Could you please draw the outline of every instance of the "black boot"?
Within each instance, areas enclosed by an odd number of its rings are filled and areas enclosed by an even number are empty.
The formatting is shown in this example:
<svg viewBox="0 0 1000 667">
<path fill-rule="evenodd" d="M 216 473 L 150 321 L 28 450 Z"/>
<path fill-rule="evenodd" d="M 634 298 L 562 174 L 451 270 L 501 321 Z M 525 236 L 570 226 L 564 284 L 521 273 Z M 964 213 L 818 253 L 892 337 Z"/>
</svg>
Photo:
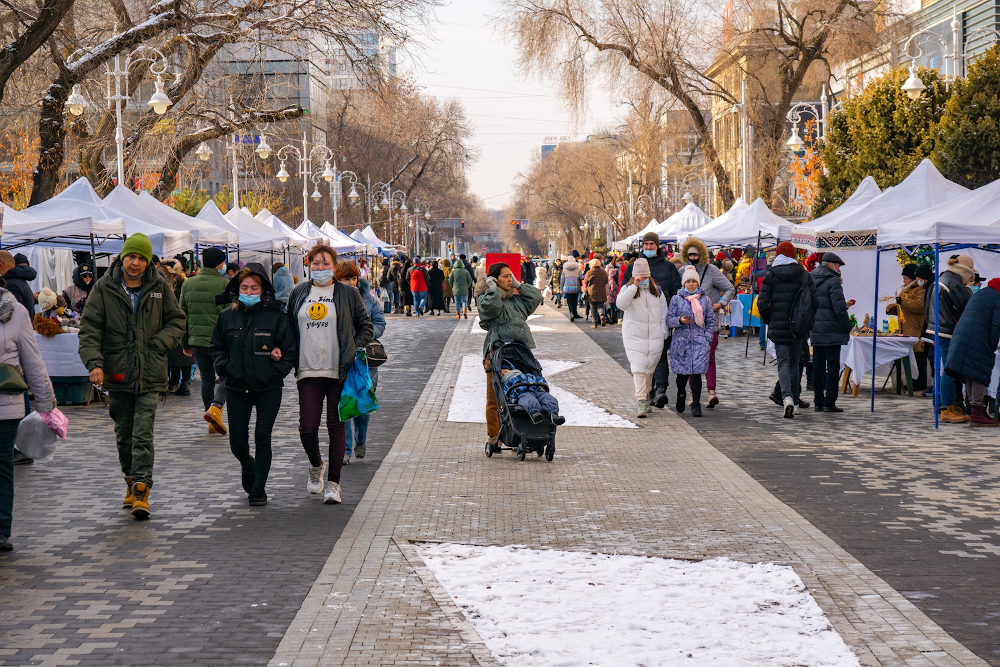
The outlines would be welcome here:
<svg viewBox="0 0 1000 667">
<path fill-rule="evenodd" d="M 658 386 L 655 390 L 655 394 L 653 400 L 654 406 L 662 410 L 668 402 L 668 400 L 666 393 L 666 387 Z"/>
<path fill-rule="evenodd" d="M 186 379 L 181 380 L 180 384 L 177 390 L 174 395 L 179 397 L 190 396 L 191 394 L 189 387 L 190 381 Z"/>
<path fill-rule="evenodd" d="M 700 401 L 696 400 L 691 404 L 691 415 L 694 417 L 703 417 Z"/>
<path fill-rule="evenodd" d="M 679 388 L 675 407 L 678 413 L 683 413 L 685 408 L 686 400 L 686 394 L 683 389 Z"/>
</svg>

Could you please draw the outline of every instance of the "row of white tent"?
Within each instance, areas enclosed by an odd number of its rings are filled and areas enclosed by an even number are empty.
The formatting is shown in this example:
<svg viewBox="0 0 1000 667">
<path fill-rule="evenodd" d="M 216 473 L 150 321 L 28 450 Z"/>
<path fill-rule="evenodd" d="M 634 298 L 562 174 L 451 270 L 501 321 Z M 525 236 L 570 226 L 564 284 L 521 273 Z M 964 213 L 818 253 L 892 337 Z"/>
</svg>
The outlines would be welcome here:
<svg viewBox="0 0 1000 667">
<path fill-rule="evenodd" d="M 878 272 L 878 298 L 880 302 L 891 298 L 901 286 L 900 268 L 895 254 L 887 249 L 925 245 L 1000 245 L 1000 180 L 972 191 L 945 178 L 926 158 L 899 184 L 881 191 L 872 177 L 865 178 L 848 200 L 830 213 L 799 225 L 791 223 L 770 211 L 761 198 L 748 205 L 741 198 L 726 212 L 713 221 L 692 203 L 662 223 L 653 222 L 640 232 L 613 246 L 622 250 L 651 230 L 656 232 L 662 242 L 681 242 L 693 235 L 712 247 L 774 246 L 779 240 L 790 240 L 799 247 L 815 249 L 819 240 L 839 243 L 833 250 L 845 260 L 844 279 L 845 293 L 858 301 L 851 311 L 858 316 L 883 310 L 876 307 L 875 278 Z M 965 248 L 960 251 L 973 257 L 980 276 L 1000 276 L 1000 253 L 974 248 Z"/>
<path fill-rule="evenodd" d="M 119 185 L 102 200 L 87 179 L 79 179 L 52 199 L 18 212 L 3 204 L 2 247 L 27 253 L 43 266 L 58 266 L 54 276 L 41 276 L 39 285 L 61 290 L 70 282 L 73 264 L 72 259 L 64 257 L 73 251 L 95 252 L 100 256 L 117 255 L 127 234 L 144 233 L 152 240 L 155 255 L 166 257 L 214 246 L 226 250 L 231 258 L 266 263 L 282 259 L 300 278 L 303 271 L 301 257 L 316 243 L 327 243 L 340 254 L 390 255 L 397 249 L 380 240 L 370 226 L 349 235 L 327 223 L 319 227 L 307 220 L 294 229 L 265 209 L 254 216 L 246 208 L 235 208 L 224 214 L 210 199 L 196 216 L 189 216 L 162 203 L 146 192 L 136 193 Z"/>
</svg>

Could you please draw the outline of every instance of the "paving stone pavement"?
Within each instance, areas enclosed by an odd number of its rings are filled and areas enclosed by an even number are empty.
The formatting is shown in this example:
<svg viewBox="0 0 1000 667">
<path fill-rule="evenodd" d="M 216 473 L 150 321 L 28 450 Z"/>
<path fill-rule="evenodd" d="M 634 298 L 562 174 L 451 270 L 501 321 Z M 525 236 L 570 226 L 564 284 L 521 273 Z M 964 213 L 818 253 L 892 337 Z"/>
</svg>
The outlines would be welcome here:
<svg viewBox="0 0 1000 667">
<path fill-rule="evenodd" d="M 170 397 L 158 410 L 151 521 L 136 522 L 119 506 L 124 489 L 117 462 L 111 421 L 101 406 L 65 408 L 70 421 L 70 438 L 60 443 L 53 461 L 15 468 L 14 553 L 0 555 L 0 665 L 266 665 L 325 563 L 358 502 L 422 392 L 456 321 L 445 317 L 406 318 L 390 316 L 384 341 L 390 359 L 380 370 L 380 410 L 371 420 L 367 457 L 343 469 L 344 504 L 337 506 L 322 505 L 322 497 L 305 493 L 307 460 L 298 440 L 295 382 L 286 381 L 281 415 L 274 431 L 274 459 L 268 485 L 269 505 L 249 508 L 239 480 L 239 468 L 224 436 L 209 436 L 201 414 L 200 393 L 187 398 Z M 409 599 L 415 618 L 423 619 L 430 597 Z M 385 592 L 398 601 L 397 589 Z M 431 614 L 428 623 L 443 621 Z"/>
<path fill-rule="evenodd" d="M 274 667 L 325 665 L 394 664 L 495 665 L 476 636 L 409 551 L 413 542 L 430 541 L 528 546 L 696 559 L 723 556 L 745 561 L 769 561 L 793 565 L 835 627 L 865 665 L 979 665 L 986 664 L 943 631 L 919 609 L 707 442 L 685 419 L 661 410 L 634 429 L 560 427 L 554 462 L 532 457 L 519 463 L 511 453 L 485 458 L 483 425 L 445 422 L 462 356 L 481 352 L 482 335 L 470 335 L 464 323 L 454 331 L 420 398 L 270 662 Z M 610 355 L 558 312 L 543 306 L 542 319 L 531 322 L 551 329 L 535 333 L 539 357 L 581 361 L 584 365 L 559 375 L 558 385 L 626 418 L 633 417 L 632 379 Z"/>
<path fill-rule="evenodd" d="M 708 440 L 776 496 L 797 511 L 911 601 L 949 633 L 991 664 L 1000 665 L 1000 577 L 996 560 L 1000 554 L 998 435 L 995 429 L 971 429 L 964 425 L 944 425 L 935 432 L 930 400 L 878 392 L 875 413 L 870 412 L 870 375 L 857 398 L 842 395 L 837 401 L 844 414 L 821 414 L 805 409 L 796 420 L 783 420 L 780 409 L 765 398 L 777 377 L 774 363 L 763 364 L 755 336 L 745 358 L 746 338 L 721 339 L 718 352 L 720 405 L 700 420 L 684 417 Z M 620 327 L 585 331 L 616 359 L 623 360 Z"/>
</svg>

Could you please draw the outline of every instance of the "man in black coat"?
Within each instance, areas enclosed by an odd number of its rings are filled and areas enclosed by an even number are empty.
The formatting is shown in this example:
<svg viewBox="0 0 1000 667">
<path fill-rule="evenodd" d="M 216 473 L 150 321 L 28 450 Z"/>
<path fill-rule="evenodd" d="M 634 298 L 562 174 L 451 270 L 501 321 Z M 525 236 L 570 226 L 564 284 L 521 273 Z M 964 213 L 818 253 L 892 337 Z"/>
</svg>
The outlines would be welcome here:
<svg viewBox="0 0 1000 667">
<path fill-rule="evenodd" d="M 649 266 L 652 279 L 662 291 L 668 303 L 682 286 L 680 275 L 675 265 L 666 258 L 659 246 L 659 236 L 653 232 L 647 232 L 643 237 L 642 256 L 646 258 Z M 670 340 L 668 339 L 664 344 L 660 359 L 654 373 L 654 384 L 651 401 L 657 408 L 663 408 L 667 402 L 667 389 L 669 385 L 669 352 Z M 622 285 L 626 285 L 631 280 L 633 263 L 629 263 L 623 278 Z"/>
<path fill-rule="evenodd" d="M 818 299 L 815 283 L 810 275 L 795 259 L 796 251 L 791 243 L 784 241 L 778 244 L 774 262 L 764 275 L 758 300 L 758 308 L 762 320 L 767 326 L 767 336 L 775 345 L 784 412 L 784 417 L 791 418 L 798 412 L 801 388 L 800 355 L 808 334 L 796 334 L 792 329 L 792 316 L 796 298 L 800 289 L 804 287 L 809 290 L 813 309 L 815 309 Z"/>
<path fill-rule="evenodd" d="M 818 412 L 844 412 L 836 404 L 840 366 L 841 347 L 849 343 L 851 330 L 848 309 L 855 304 L 854 300 L 846 301 L 842 286 L 841 267 L 846 263 L 835 253 L 825 253 L 819 266 L 811 272 L 818 298 L 815 323 L 810 338 L 812 342 L 815 404 L 814 409 Z"/>
<path fill-rule="evenodd" d="M 947 359 L 944 363 L 945 371 L 949 376 L 966 383 L 971 410 L 970 426 L 975 427 L 987 426 L 994 427 L 999 424 L 985 410 L 984 399 L 995 360 L 995 352 L 1000 341 L 1000 278 L 995 278 L 970 298 L 952 333 Z"/>
<path fill-rule="evenodd" d="M 6 282 L 6 289 L 11 292 L 19 303 L 26 308 L 32 320 L 35 314 L 35 298 L 29 283 L 36 278 L 37 272 L 27 264 L 27 258 L 23 255 L 17 255 L 25 259 L 23 264 L 17 265 L 15 258 L 8 251 L 0 251 L 0 262 L 3 278 Z"/>
</svg>

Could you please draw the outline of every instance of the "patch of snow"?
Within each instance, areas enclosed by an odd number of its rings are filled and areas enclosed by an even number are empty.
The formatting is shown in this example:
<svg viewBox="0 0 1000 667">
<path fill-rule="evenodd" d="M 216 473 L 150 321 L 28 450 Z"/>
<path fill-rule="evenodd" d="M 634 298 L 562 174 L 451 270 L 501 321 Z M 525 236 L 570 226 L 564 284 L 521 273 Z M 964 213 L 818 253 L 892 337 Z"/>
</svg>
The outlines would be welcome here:
<svg viewBox="0 0 1000 667">
<path fill-rule="evenodd" d="M 477 355 L 464 355 L 449 408 L 447 422 L 485 423 L 486 395 L 486 374 L 482 364 L 482 359 Z M 638 428 L 635 424 L 563 389 L 554 385 L 549 381 L 550 392 L 559 402 L 561 415 L 566 417 L 566 426 L 579 426 L 625 428 Z M 582 362 L 555 360 L 539 360 L 543 368 L 543 375 L 550 376 L 577 366 Z"/>
<path fill-rule="evenodd" d="M 529 330 L 533 332 L 550 331 L 555 331 L 554 328 L 538 325 L 533 325 L 529 324 Z"/>
<path fill-rule="evenodd" d="M 487 331 L 480 327 L 480 317 L 477 315 L 472 322 L 470 333 L 473 334 L 481 334 L 485 335 Z"/>
<path fill-rule="evenodd" d="M 639 666 L 696 665 L 700 667 L 747 667 L 805 665 L 812 667 L 858 667 L 860 663 L 833 628 L 792 567 L 769 564 L 746 564 L 722 558 L 696 562 L 654 558 L 503 547 L 478 547 L 450 544 L 424 544 L 417 547 L 424 560 L 503 667 L 583 666 Z"/>
</svg>

